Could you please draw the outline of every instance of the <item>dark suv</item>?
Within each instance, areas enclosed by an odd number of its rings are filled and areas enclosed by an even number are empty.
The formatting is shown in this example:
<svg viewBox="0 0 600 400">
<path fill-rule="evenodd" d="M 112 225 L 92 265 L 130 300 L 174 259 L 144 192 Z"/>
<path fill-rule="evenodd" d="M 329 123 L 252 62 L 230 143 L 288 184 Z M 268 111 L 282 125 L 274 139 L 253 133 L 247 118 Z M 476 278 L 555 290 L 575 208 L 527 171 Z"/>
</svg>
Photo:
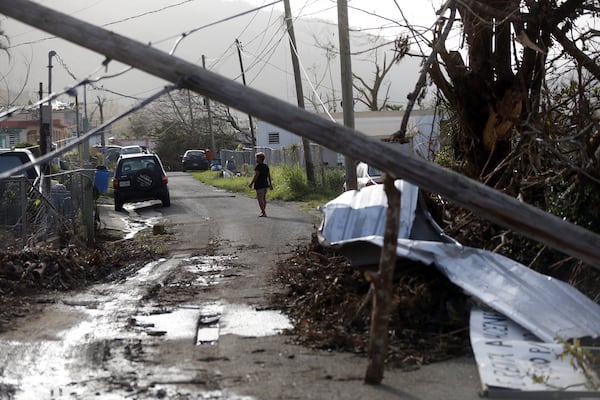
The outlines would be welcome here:
<svg viewBox="0 0 600 400">
<path fill-rule="evenodd" d="M 187 150 L 184 154 L 182 158 L 182 171 L 185 172 L 188 170 L 208 170 L 210 166 L 209 160 L 207 159 L 205 151 L 201 150 Z"/>
<path fill-rule="evenodd" d="M 134 154 L 122 155 L 118 160 L 113 181 L 115 211 L 122 211 L 124 203 L 159 199 L 164 207 L 170 207 L 170 196 L 168 186 L 168 179 L 163 166 L 157 154 L 138 153 Z"/>
</svg>

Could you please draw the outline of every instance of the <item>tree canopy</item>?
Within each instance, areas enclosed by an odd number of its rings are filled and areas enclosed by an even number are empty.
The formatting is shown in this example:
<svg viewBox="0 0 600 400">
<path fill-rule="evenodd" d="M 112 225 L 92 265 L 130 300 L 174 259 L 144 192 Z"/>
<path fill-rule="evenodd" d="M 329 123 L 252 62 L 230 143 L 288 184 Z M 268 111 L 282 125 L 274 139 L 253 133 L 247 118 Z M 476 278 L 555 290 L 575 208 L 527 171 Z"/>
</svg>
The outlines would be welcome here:
<svg viewBox="0 0 600 400">
<path fill-rule="evenodd" d="M 596 232 L 600 232 L 600 136 L 600 68 L 598 64 L 599 31 L 595 26 L 600 6 L 597 1 L 573 0 L 560 1 L 548 0 L 496 0 L 490 1 L 454 0 L 445 3 L 434 29 L 433 41 L 428 44 L 436 53 L 428 71 L 446 111 L 448 144 L 445 155 L 453 167 L 498 189 Z M 536 259 L 539 249 L 532 245 L 529 261 Z M 500 245 L 497 234 L 495 242 L 500 249 L 506 241 L 504 236 Z M 443 35 L 451 27 L 453 34 Z"/>
</svg>

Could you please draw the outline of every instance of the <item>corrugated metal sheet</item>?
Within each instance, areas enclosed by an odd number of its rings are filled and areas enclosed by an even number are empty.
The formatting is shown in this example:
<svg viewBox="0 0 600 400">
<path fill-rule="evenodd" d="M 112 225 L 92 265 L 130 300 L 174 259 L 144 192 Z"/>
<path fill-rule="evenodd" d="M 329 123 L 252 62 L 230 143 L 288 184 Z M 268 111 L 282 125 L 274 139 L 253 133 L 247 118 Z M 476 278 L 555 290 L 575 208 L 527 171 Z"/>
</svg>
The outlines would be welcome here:
<svg viewBox="0 0 600 400">
<path fill-rule="evenodd" d="M 323 222 L 320 230 L 321 240 L 331 244 L 347 240 L 376 235 L 383 236 L 385 227 L 385 217 L 387 210 L 387 199 L 382 185 L 367 186 L 359 191 L 354 190 L 345 192 L 335 199 L 322 206 Z M 398 237 L 434 241 L 457 243 L 455 240 L 445 235 L 429 214 L 423 200 L 420 196 L 418 187 L 403 180 L 397 180 L 394 185 L 401 193 L 401 211 Z M 364 260 L 355 257 L 353 261 L 355 266 L 371 263 L 373 255 L 365 254 Z M 379 256 L 377 251 L 375 262 L 377 265 Z"/>
<path fill-rule="evenodd" d="M 484 250 L 463 246 L 439 233 L 439 238 L 447 242 L 410 239 L 415 221 L 431 219 L 424 208 L 417 207 L 416 187 L 399 182 L 396 186 L 403 190 L 401 220 L 397 252 L 399 257 L 435 265 L 455 284 L 493 309 L 503 314 L 545 341 L 552 342 L 557 336 L 565 339 L 589 336 L 600 337 L 600 307 L 576 289 L 564 282 L 536 272 L 517 262 L 501 255 Z M 348 257 L 354 265 L 378 264 L 379 254 L 382 245 L 387 201 L 382 185 L 368 187 L 358 192 L 353 191 L 345 193 L 322 207 L 324 219 L 320 232 L 323 244 L 335 247 Z"/>
</svg>

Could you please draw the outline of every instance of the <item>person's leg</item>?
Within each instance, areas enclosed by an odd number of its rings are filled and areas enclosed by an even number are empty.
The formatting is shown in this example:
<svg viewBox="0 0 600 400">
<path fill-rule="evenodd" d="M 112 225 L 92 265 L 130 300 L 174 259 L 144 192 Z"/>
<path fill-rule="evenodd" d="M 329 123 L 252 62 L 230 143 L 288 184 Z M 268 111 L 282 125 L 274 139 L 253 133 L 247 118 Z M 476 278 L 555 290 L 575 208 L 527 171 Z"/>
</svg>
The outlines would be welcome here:
<svg viewBox="0 0 600 400">
<path fill-rule="evenodd" d="M 259 191 L 257 189 L 256 194 L 256 198 L 259 206 L 259 210 L 261 207 L 261 195 Z"/>
<path fill-rule="evenodd" d="M 261 216 L 266 216 L 265 207 L 266 209 L 266 193 L 262 192 L 258 193 L 257 192 L 257 197 L 259 205 L 261 212 Z"/>
</svg>

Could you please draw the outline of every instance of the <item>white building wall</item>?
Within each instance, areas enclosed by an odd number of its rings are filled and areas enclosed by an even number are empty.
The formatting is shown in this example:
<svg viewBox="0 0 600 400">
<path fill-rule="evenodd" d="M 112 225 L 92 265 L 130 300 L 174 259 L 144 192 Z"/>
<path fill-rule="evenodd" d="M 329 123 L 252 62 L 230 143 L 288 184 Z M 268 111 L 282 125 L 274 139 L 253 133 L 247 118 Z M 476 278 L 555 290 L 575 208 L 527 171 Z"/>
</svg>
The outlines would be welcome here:
<svg viewBox="0 0 600 400">
<path fill-rule="evenodd" d="M 436 115 L 434 110 L 415 110 L 411 112 L 407 129 L 407 136 L 411 141 L 413 152 L 424 158 L 431 159 L 440 148 L 439 133 L 440 117 Z M 385 139 L 400 129 L 404 113 L 403 111 L 387 111 L 375 112 L 355 112 L 355 129 L 368 136 L 380 139 Z M 261 147 L 268 147 L 277 149 L 294 144 L 301 144 L 301 137 L 284 129 L 263 121 L 257 121 L 257 145 Z M 325 149 L 323 162 L 333 165 L 340 159 L 335 153 Z M 343 113 L 333 113 L 333 117 L 338 123 L 343 124 Z M 279 143 L 273 143 L 269 143 L 269 134 L 271 134 L 271 142 L 277 134 Z"/>
<path fill-rule="evenodd" d="M 264 121 L 259 120 L 256 124 L 257 146 L 262 147 L 268 147 L 274 149 L 279 149 L 291 145 L 301 143 L 302 139 L 301 137 L 286 130 Z M 278 139 L 275 141 L 275 136 Z"/>
</svg>

